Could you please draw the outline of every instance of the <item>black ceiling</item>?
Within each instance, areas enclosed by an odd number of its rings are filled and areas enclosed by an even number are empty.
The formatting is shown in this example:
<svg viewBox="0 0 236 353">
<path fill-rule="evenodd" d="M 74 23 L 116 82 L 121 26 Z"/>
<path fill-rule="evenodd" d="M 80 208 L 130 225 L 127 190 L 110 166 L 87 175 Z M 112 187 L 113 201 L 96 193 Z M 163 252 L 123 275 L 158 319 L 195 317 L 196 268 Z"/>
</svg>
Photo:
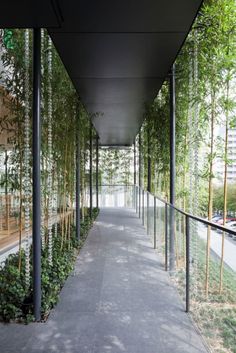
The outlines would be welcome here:
<svg viewBox="0 0 236 353">
<path fill-rule="evenodd" d="M 156 95 L 169 71 L 176 56 L 183 43 L 201 4 L 203 0 L 122 0 L 116 1 L 100 0 L 74 0 L 34 1 L 30 0 L 18 1 L 8 1 L 1 5 L 0 18 L 0 28 L 9 27 L 31 27 L 38 26 L 47 27 L 54 43 L 81 98 L 87 109 L 91 114 L 95 114 L 92 118 L 99 135 L 101 145 L 131 145 L 143 119 L 143 111 L 145 102 L 151 101 Z"/>
</svg>

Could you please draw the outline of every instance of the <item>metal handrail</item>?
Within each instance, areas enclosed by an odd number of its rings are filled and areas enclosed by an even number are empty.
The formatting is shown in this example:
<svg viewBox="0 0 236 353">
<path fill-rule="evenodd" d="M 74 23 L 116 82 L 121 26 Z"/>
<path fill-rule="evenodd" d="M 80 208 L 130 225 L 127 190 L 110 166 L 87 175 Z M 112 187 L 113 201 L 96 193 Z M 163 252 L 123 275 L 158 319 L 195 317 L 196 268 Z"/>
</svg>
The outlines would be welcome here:
<svg viewBox="0 0 236 353">
<path fill-rule="evenodd" d="M 148 191 L 142 188 L 141 188 L 137 185 L 135 186 L 139 188 L 142 190 L 143 190 L 147 193 L 148 193 L 157 199 L 171 208 L 188 217 L 192 219 L 200 222 L 208 226 L 210 226 L 214 228 L 216 228 L 224 232 L 226 232 L 236 236 L 236 231 L 235 231 L 231 229 L 208 220 L 206 220 L 198 216 L 193 215 L 177 207 L 165 200 L 157 196 L 152 194 Z"/>
<path fill-rule="evenodd" d="M 114 187 L 118 186 L 127 187 L 132 187 L 135 185 L 133 184 L 99 184 L 99 187 L 103 186 Z"/>
</svg>

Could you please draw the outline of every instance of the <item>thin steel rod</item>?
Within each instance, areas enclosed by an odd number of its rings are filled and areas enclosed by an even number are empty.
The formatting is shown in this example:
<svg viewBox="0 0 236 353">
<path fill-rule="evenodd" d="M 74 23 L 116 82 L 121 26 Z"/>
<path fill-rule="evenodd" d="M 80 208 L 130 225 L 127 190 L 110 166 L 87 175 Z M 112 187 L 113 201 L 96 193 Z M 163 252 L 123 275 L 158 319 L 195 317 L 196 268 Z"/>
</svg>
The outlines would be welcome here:
<svg viewBox="0 0 236 353">
<path fill-rule="evenodd" d="M 147 139 L 148 149 L 147 164 L 148 174 L 147 187 L 147 191 L 150 192 L 151 192 L 151 162 L 150 147 L 151 147 L 150 144 L 150 129 L 148 129 L 147 136 L 148 134 Z"/>
<path fill-rule="evenodd" d="M 92 156 L 93 152 L 93 148 L 92 143 L 93 145 L 93 139 L 92 124 L 90 124 L 90 171 L 89 176 L 90 184 L 89 182 L 90 190 L 90 218 L 92 218 L 93 198 L 93 160 Z"/>
<path fill-rule="evenodd" d="M 156 241 L 156 197 L 154 197 L 154 249 L 156 249 L 156 244 L 157 246 Z"/>
<path fill-rule="evenodd" d="M 149 227 L 150 229 L 149 222 L 149 216 L 150 212 L 149 207 L 150 209 L 149 200 L 149 192 L 147 192 L 147 234 L 149 235 L 150 231 Z"/>
<path fill-rule="evenodd" d="M 168 206 L 169 205 L 165 204 L 165 269 L 167 272 L 168 268 L 168 221 L 169 223 L 168 216 Z"/>
<path fill-rule="evenodd" d="M 76 236 L 79 242 L 80 238 L 80 225 L 81 227 L 80 220 L 80 134 L 79 129 L 76 134 L 76 140 L 77 138 L 76 145 Z"/>
<path fill-rule="evenodd" d="M 99 138 L 97 134 L 96 139 L 96 205 L 97 209 L 99 206 L 99 185 L 98 181 L 99 171 Z"/>
<path fill-rule="evenodd" d="M 142 222 L 143 226 L 145 222 L 144 220 L 145 216 L 144 218 L 144 188 L 142 191 Z"/>
<path fill-rule="evenodd" d="M 189 217 L 187 216 L 185 217 L 186 227 L 186 312 L 189 312 L 190 308 L 190 231 L 189 233 L 190 226 Z"/>
<path fill-rule="evenodd" d="M 33 142 L 33 206 L 33 222 L 32 226 L 33 230 L 32 234 L 33 246 L 33 293 L 34 315 L 36 321 L 40 321 L 41 317 L 41 234 L 40 230 L 41 226 L 41 196 L 40 173 L 40 160 L 41 138 L 41 113 L 40 109 L 41 93 L 41 32 L 40 28 L 33 29 Z"/>
<path fill-rule="evenodd" d="M 136 213 L 138 213 L 138 190 L 139 190 L 137 185 L 135 185 L 135 193 L 136 207 Z"/>
<path fill-rule="evenodd" d="M 133 206 L 137 213 L 137 205 L 136 188 L 137 175 L 136 166 L 136 140 L 134 140 L 134 154 L 133 158 L 134 164 L 134 179 L 133 196 Z"/>
<path fill-rule="evenodd" d="M 136 165 L 136 142 L 134 139 L 134 185 L 136 185 L 137 173 L 137 171 L 136 168 L 137 170 Z"/>
<path fill-rule="evenodd" d="M 141 133 L 139 133 L 139 218 L 141 218 L 141 188 L 142 184 L 141 175 L 142 168 L 141 151 Z"/>
<path fill-rule="evenodd" d="M 175 206 L 175 180 L 176 170 L 175 162 L 176 158 L 175 153 L 175 123 L 176 125 L 175 118 L 175 108 L 176 110 L 175 103 L 175 65 L 173 65 L 170 77 L 170 203 Z M 170 213 L 169 246 L 170 250 L 169 263 L 169 268 L 172 272 L 175 268 L 175 217 L 174 210 L 170 208 Z"/>
</svg>

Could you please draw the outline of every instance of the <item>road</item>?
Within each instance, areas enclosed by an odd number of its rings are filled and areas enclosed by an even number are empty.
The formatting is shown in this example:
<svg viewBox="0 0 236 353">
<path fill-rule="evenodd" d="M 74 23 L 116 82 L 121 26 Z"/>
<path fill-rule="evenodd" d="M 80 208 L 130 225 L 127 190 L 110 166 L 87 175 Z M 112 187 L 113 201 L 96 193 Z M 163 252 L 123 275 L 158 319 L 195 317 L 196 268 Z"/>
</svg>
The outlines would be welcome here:
<svg viewBox="0 0 236 353">
<path fill-rule="evenodd" d="M 236 241 L 231 239 L 226 233 L 225 239 L 224 250 L 225 248 L 224 255 L 224 261 L 230 268 L 236 272 Z M 211 232 L 211 249 L 217 256 L 221 257 L 222 241 L 222 234 L 217 232 L 213 229 Z M 204 225 L 199 225 L 198 232 L 199 237 L 202 239 L 207 240 L 207 227 L 203 226 Z"/>
</svg>

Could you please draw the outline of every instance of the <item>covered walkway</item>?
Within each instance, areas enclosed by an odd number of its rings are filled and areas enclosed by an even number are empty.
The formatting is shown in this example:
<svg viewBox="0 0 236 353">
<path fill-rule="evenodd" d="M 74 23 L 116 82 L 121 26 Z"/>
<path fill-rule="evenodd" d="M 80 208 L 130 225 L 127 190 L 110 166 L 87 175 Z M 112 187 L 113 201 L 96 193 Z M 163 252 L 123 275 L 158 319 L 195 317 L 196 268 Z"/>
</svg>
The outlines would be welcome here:
<svg viewBox="0 0 236 353">
<path fill-rule="evenodd" d="M 135 353 L 207 353 L 202 340 L 186 313 L 177 293 L 170 281 L 168 274 L 164 271 L 162 263 L 153 249 L 151 242 L 135 213 L 132 209 L 116 208 L 103 208 L 78 258 L 74 272 L 67 281 L 62 291 L 59 302 L 46 323 L 36 323 L 28 325 L 1 325 L 0 351 L 6 353 L 20 352 L 35 353 L 50 353 L 54 352 L 73 353 L 118 353 L 122 352 Z"/>
</svg>

